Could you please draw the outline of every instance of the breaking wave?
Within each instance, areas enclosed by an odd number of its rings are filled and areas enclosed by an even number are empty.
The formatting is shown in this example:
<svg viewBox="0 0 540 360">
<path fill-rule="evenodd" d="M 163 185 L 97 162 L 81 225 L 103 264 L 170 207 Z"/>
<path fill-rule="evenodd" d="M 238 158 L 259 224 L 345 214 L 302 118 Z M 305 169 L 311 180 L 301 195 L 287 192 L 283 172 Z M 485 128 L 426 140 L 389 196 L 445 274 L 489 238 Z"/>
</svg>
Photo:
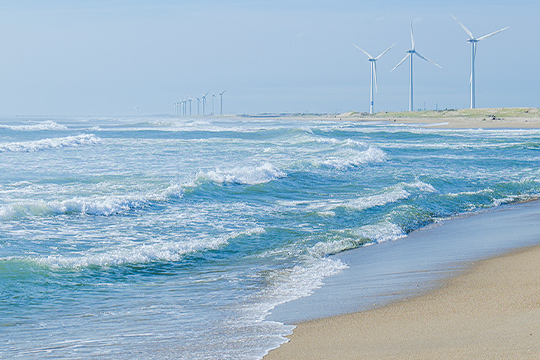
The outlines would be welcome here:
<svg viewBox="0 0 540 360">
<path fill-rule="evenodd" d="M 89 197 L 75 197 L 71 199 L 47 201 L 42 200 L 36 201 L 30 200 L 17 203 L 0 206 L 0 218 L 12 218 L 28 216 L 51 215 L 77 214 L 86 215 L 109 216 L 144 207 L 156 202 L 163 202 L 175 197 L 183 197 L 183 188 L 177 185 L 173 185 L 163 191 L 137 195 L 112 195 L 107 196 L 101 195 L 97 195 Z"/>
<path fill-rule="evenodd" d="M 66 148 L 71 147 L 78 147 L 100 143 L 101 139 L 92 134 L 83 134 L 83 135 L 63 137 L 61 138 L 51 138 L 33 141 L 5 143 L 0 144 L 0 152 L 33 152 L 45 150 Z"/>
<path fill-rule="evenodd" d="M 0 125 L 0 129 L 6 129 L 16 131 L 32 131 L 53 130 L 65 130 L 68 128 L 65 126 L 57 123 L 53 121 L 45 121 L 36 124 L 28 125 Z"/>
<path fill-rule="evenodd" d="M 225 245 L 231 240 L 240 236 L 251 235 L 265 232 L 264 228 L 258 227 L 242 231 L 237 231 L 220 237 L 206 236 L 180 241 L 164 241 L 147 244 L 129 245 L 120 246 L 114 249 L 91 251 L 87 252 L 81 256 L 71 255 L 51 255 L 43 257 L 34 257 L 27 259 L 33 262 L 56 269 L 64 268 L 75 269 L 97 266 L 101 267 L 110 266 L 116 266 L 128 264 L 141 264 L 155 262 L 169 262 L 180 261 L 186 255 L 198 252 L 213 250 Z"/>
<path fill-rule="evenodd" d="M 267 183 L 277 179 L 286 177 L 287 174 L 273 166 L 272 164 L 268 163 L 261 164 L 263 165 L 253 167 L 248 166 L 244 167 L 237 167 L 230 170 L 223 170 L 219 169 L 198 174 L 197 181 L 210 181 L 219 184 L 230 184 L 253 185 Z"/>
</svg>

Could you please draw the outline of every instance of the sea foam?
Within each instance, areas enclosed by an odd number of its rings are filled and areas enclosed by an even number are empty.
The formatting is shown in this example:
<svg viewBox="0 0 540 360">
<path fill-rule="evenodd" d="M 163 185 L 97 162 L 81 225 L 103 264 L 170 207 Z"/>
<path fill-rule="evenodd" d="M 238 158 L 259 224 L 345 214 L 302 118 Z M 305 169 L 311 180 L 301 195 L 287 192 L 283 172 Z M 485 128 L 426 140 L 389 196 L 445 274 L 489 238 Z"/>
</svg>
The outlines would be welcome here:
<svg viewBox="0 0 540 360">
<path fill-rule="evenodd" d="M 209 171 L 205 173 L 199 173 L 198 177 L 198 181 L 208 180 L 218 184 L 230 184 L 253 185 L 267 183 L 274 180 L 285 177 L 288 175 L 269 163 L 265 163 L 259 166 L 254 166 L 238 167 L 228 170 L 217 169 L 213 171 Z"/>
<path fill-rule="evenodd" d="M 109 266 L 118 266 L 126 264 L 141 264 L 155 262 L 172 262 L 179 261 L 186 255 L 198 252 L 213 250 L 225 245 L 231 240 L 240 236 L 248 236 L 263 233 L 265 228 L 256 227 L 242 231 L 236 231 L 220 236 L 202 235 L 196 238 L 182 239 L 175 241 L 157 241 L 153 243 L 134 244 L 130 242 L 125 244 L 119 244 L 117 247 L 108 249 L 96 248 L 89 250 L 81 255 L 51 255 L 39 257 L 34 257 L 27 259 L 33 262 L 56 269 L 59 268 L 70 268 L 77 269 L 94 266 L 106 267 Z"/>
<path fill-rule="evenodd" d="M 86 197 L 77 196 L 69 199 L 48 201 L 42 200 L 22 200 L 14 203 L 6 204 L 0 206 L 0 218 L 4 219 L 31 216 L 80 214 L 81 215 L 108 216 L 124 213 L 128 211 L 142 208 L 152 203 L 165 202 L 175 198 L 179 198 L 183 196 L 183 187 L 179 185 L 172 185 L 163 190 L 131 195 L 94 195 Z"/>
<path fill-rule="evenodd" d="M 33 141 L 4 143 L 0 144 L 0 152 L 33 152 L 45 150 L 66 148 L 71 147 L 78 147 L 100 143 L 101 139 L 92 134 L 83 134 L 76 136 L 71 136 L 59 138 L 50 138 Z"/>
<path fill-rule="evenodd" d="M 327 158 L 321 162 L 324 165 L 333 167 L 339 170 L 344 170 L 348 168 L 358 166 L 362 164 L 381 162 L 387 159 L 387 157 L 384 151 L 371 145 L 368 149 L 361 151 L 354 149 L 344 149 L 331 156 L 327 156 Z"/>
<path fill-rule="evenodd" d="M 68 128 L 65 126 L 57 123 L 53 121 L 45 121 L 36 124 L 28 125 L 0 125 L 0 129 L 6 129 L 16 131 L 32 131 L 53 130 L 65 130 Z"/>
</svg>

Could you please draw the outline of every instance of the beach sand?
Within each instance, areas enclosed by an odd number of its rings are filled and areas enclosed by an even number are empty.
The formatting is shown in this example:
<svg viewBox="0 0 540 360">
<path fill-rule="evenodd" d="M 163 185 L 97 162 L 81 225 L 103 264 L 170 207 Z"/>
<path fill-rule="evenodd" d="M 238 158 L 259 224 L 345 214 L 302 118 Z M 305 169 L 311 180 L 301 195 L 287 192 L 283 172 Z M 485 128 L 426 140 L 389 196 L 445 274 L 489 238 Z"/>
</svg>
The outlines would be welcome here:
<svg viewBox="0 0 540 360">
<path fill-rule="evenodd" d="M 540 359 L 540 246 L 519 250 L 509 254 L 478 262 L 463 274 L 445 281 L 443 287 L 418 297 L 407 299 L 379 309 L 311 321 L 299 324 L 291 337 L 291 341 L 266 355 L 265 360 L 278 359 Z"/>
<path fill-rule="evenodd" d="M 476 109 L 442 110 L 438 111 L 430 110 L 425 111 L 381 112 L 374 114 L 351 112 L 341 114 L 329 115 L 297 114 L 263 115 L 254 117 L 289 119 L 332 120 L 349 121 L 384 122 L 398 124 L 404 124 L 447 129 L 476 129 L 481 128 L 485 129 L 506 128 L 540 128 L 540 108 L 478 108 Z"/>
</svg>

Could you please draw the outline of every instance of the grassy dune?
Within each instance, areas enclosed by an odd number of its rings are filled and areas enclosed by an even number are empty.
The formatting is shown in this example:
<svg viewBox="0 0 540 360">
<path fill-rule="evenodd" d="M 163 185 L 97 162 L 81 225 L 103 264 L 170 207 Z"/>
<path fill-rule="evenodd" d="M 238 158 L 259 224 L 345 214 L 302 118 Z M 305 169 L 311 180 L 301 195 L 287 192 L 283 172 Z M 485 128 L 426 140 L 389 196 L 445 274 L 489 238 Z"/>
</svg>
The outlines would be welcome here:
<svg viewBox="0 0 540 360">
<path fill-rule="evenodd" d="M 354 112 L 345 113 L 340 115 L 341 117 L 360 118 L 379 118 L 383 119 L 394 118 L 437 118 L 441 119 L 450 118 L 475 118 L 479 119 L 516 118 L 540 118 L 540 108 L 481 108 L 479 109 L 455 109 L 419 111 L 389 112 L 380 112 L 373 114 Z"/>
</svg>

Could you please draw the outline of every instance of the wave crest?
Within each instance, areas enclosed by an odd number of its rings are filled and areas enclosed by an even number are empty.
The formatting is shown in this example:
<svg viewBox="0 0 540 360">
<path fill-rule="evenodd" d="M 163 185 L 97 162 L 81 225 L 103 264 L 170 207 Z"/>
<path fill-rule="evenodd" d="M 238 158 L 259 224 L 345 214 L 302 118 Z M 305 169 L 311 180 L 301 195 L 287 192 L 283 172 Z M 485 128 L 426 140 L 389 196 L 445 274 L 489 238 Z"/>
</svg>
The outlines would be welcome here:
<svg viewBox="0 0 540 360">
<path fill-rule="evenodd" d="M 177 185 L 173 185 L 164 190 L 150 193 L 137 195 L 119 195 L 99 196 L 97 195 L 86 198 L 80 197 L 75 197 L 71 199 L 47 201 L 42 200 L 36 201 L 28 200 L 28 201 L 0 206 L 0 218 L 11 218 L 25 216 L 54 215 L 61 215 L 74 214 L 104 216 L 109 216 L 144 207 L 156 202 L 162 202 L 167 201 L 172 198 L 183 196 L 183 188 Z"/>
<path fill-rule="evenodd" d="M 288 176 L 286 174 L 269 163 L 264 163 L 263 165 L 252 167 L 247 166 L 245 167 L 239 167 L 226 171 L 219 169 L 203 173 L 199 173 L 198 178 L 199 181 L 206 180 L 219 184 L 229 184 L 252 185 L 267 183 L 274 180 Z"/>
<path fill-rule="evenodd" d="M 370 146 L 369 148 L 363 151 L 359 151 L 354 149 L 345 149 L 339 152 L 335 155 L 328 157 L 327 160 L 322 161 L 322 164 L 328 166 L 333 167 L 339 170 L 345 170 L 345 169 L 358 166 L 362 164 L 371 163 L 381 162 L 387 159 L 386 153 L 382 150 L 376 147 Z"/>
<path fill-rule="evenodd" d="M 60 149 L 70 147 L 78 147 L 100 143 L 101 139 L 92 134 L 83 134 L 76 136 L 71 136 L 59 138 L 51 138 L 32 141 L 20 142 L 16 142 L 0 144 L 0 152 L 33 152 L 52 149 Z"/>
<path fill-rule="evenodd" d="M 0 129 L 6 129 L 16 131 L 31 131 L 54 130 L 65 130 L 68 128 L 65 126 L 49 120 L 35 124 L 29 125 L 0 125 Z"/>
</svg>

